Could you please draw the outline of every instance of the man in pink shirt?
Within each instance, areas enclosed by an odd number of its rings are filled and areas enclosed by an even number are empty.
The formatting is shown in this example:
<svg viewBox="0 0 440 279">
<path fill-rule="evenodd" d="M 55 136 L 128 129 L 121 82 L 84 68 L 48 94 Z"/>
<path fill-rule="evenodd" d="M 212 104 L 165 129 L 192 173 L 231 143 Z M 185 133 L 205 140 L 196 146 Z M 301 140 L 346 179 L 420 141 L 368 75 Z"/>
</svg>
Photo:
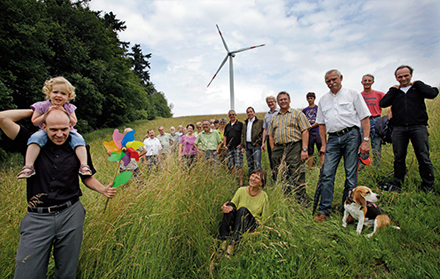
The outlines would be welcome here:
<svg viewBox="0 0 440 279">
<path fill-rule="evenodd" d="M 361 83 L 364 89 L 361 93 L 364 99 L 371 114 L 370 119 L 370 134 L 371 144 L 373 156 L 373 163 L 376 168 L 379 166 L 379 162 L 381 158 L 381 139 L 375 133 L 375 127 L 376 119 L 380 117 L 383 109 L 379 106 L 379 102 L 385 94 L 382 92 L 373 90 L 372 85 L 374 82 L 374 76 L 370 74 L 365 74 L 362 78 Z"/>
</svg>

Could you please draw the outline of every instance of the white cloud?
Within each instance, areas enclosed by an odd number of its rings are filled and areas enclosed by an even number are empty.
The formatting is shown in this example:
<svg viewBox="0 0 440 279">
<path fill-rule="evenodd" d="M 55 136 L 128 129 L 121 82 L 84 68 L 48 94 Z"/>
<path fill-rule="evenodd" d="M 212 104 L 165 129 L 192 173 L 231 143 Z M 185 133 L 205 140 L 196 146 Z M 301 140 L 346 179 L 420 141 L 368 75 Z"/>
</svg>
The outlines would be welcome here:
<svg viewBox="0 0 440 279">
<path fill-rule="evenodd" d="M 297 107 L 306 106 L 305 94 L 310 91 L 316 92 L 319 99 L 327 90 L 322 77 L 329 68 L 339 68 L 344 76 L 343 86 L 361 90 L 360 80 L 363 74 L 372 72 L 376 77 L 375 89 L 385 91 L 395 83 L 393 75 L 394 69 L 401 64 L 409 64 L 415 68 L 414 77 L 432 85 L 440 84 L 436 68 L 440 61 L 440 36 L 438 30 L 440 23 L 440 2 L 432 0 L 420 1 L 402 1 L 398 0 L 376 1 L 315 0 L 305 1 L 218 1 L 189 1 L 93 0 L 90 4 L 90 9 L 116 13 L 118 19 L 125 21 L 128 29 L 120 34 L 121 40 L 141 44 L 144 53 L 152 53 L 151 64 L 151 79 L 158 90 L 164 92 L 169 101 L 175 105 L 173 111 L 176 116 L 226 113 L 229 108 L 229 65 L 226 63 L 209 88 L 206 87 L 226 54 L 215 24 L 219 25 L 230 50 L 261 44 L 267 46 L 239 53 L 234 59 L 235 101 L 237 111 L 245 111 L 246 107 L 252 106 L 258 111 L 266 111 L 265 97 L 286 89 L 291 94 L 292 106 Z"/>
</svg>

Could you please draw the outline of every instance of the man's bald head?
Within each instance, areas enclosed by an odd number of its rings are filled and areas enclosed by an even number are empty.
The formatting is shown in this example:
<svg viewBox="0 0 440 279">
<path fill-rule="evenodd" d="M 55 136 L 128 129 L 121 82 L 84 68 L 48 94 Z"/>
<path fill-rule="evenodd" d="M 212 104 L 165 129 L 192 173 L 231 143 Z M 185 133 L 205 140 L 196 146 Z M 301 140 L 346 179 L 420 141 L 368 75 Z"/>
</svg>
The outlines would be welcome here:
<svg viewBox="0 0 440 279">
<path fill-rule="evenodd" d="M 65 143 L 69 135 L 71 127 L 70 118 L 69 114 L 65 110 L 54 107 L 54 108 L 50 110 L 44 115 L 43 122 L 43 128 L 46 132 L 49 138 L 53 143 L 57 145 L 61 145 Z"/>
</svg>

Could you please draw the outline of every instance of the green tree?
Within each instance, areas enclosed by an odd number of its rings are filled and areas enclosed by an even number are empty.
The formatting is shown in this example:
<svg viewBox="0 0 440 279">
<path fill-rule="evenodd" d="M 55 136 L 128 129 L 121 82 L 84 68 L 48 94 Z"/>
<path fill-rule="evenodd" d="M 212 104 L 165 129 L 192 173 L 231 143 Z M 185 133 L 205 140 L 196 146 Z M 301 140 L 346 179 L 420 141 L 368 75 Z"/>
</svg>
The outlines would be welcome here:
<svg viewBox="0 0 440 279">
<path fill-rule="evenodd" d="M 157 116 L 170 117 L 171 112 L 163 93 L 158 93 L 150 79 L 149 71 L 151 54 L 143 55 L 140 45 L 135 44 L 128 53 L 129 42 L 121 42 L 118 37 L 118 32 L 123 32 L 126 28 L 125 22 L 117 18 L 115 14 L 91 11 L 87 5 L 89 1 L 51 0 L 40 1 L 30 0 L 5 0 L 0 2 L 0 97 L 2 101 L 0 109 L 28 108 L 34 103 L 45 99 L 41 89 L 45 80 L 60 75 L 66 77 L 76 88 L 77 97 L 72 103 L 77 106 L 78 128 L 80 132 L 106 127 L 114 127 L 130 121 L 147 118 L 152 119 Z"/>
<path fill-rule="evenodd" d="M 134 72 L 141 80 L 143 85 L 147 86 L 150 82 L 150 75 L 148 70 L 144 70 L 147 68 L 150 69 L 150 64 L 148 60 L 146 59 L 150 59 L 152 55 L 151 53 L 144 55 L 139 44 L 135 44 L 132 48 L 132 52 L 127 55 L 131 57 L 132 67 Z"/>
</svg>

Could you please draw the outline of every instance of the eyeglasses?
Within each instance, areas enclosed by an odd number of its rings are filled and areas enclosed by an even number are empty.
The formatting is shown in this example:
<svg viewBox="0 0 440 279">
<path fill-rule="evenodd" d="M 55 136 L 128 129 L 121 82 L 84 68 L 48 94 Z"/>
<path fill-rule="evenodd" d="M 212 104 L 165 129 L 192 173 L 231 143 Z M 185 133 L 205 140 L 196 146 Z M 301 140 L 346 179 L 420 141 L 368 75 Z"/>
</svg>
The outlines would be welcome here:
<svg viewBox="0 0 440 279">
<path fill-rule="evenodd" d="M 229 116 L 233 116 L 237 114 L 229 114 Z"/>
</svg>

